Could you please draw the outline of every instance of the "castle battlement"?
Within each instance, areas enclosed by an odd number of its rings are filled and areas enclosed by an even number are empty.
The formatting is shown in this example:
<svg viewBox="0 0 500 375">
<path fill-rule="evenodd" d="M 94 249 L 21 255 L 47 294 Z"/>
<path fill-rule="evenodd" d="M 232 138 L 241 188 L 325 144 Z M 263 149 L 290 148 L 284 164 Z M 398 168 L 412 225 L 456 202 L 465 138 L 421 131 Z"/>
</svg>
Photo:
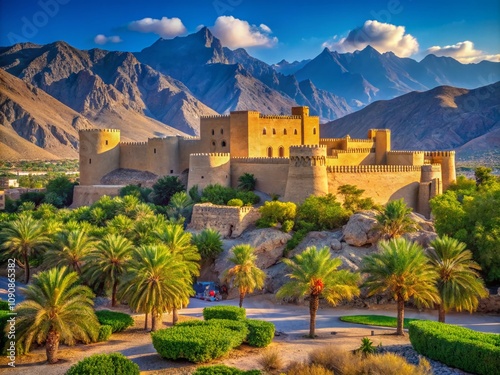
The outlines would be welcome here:
<svg viewBox="0 0 500 375">
<path fill-rule="evenodd" d="M 350 148 L 347 150 L 334 150 L 333 149 L 334 153 L 340 154 L 338 153 L 373 153 L 375 152 L 375 148 Z"/>
<path fill-rule="evenodd" d="M 79 132 L 120 132 L 120 129 L 80 129 Z"/>
<path fill-rule="evenodd" d="M 301 116 L 293 115 L 269 115 L 259 114 L 259 118 L 272 119 L 301 119 Z"/>
<path fill-rule="evenodd" d="M 199 119 L 209 119 L 224 118 L 228 118 L 231 116 L 229 115 L 204 115 L 199 117 L 201 118 Z"/>
<path fill-rule="evenodd" d="M 119 145 L 122 146 L 144 146 L 148 144 L 148 142 L 120 142 Z"/>
<path fill-rule="evenodd" d="M 421 171 L 422 166 L 403 165 L 359 165 L 355 166 L 327 166 L 327 172 L 330 173 L 376 173 L 399 172 L 410 172 Z"/>
<path fill-rule="evenodd" d="M 245 158 L 233 157 L 232 159 L 231 157 L 231 162 L 237 163 L 258 164 L 288 164 L 289 162 L 289 158 L 283 157 L 278 157 L 268 158 L 270 157 Z"/>
<path fill-rule="evenodd" d="M 230 153 L 193 153 L 189 155 L 192 157 L 230 157 Z"/>
<path fill-rule="evenodd" d="M 348 138 L 348 141 L 351 142 L 356 142 L 369 143 L 373 143 L 373 140 L 371 139 L 364 139 L 352 138 Z"/>
<path fill-rule="evenodd" d="M 424 151 L 409 151 L 396 150 L 392 151 L 388 151 L 389 154 L 398 155 L 418 154 L 418 155 L 423 154 L 424 154 Z"/>
<path fill-rule="evenodd" d="M 320 138 L 319 141 L 322 142 L 337 142 L 345 140 L 345 138 Z M 368 141 L 372 142 L 371 140 Z"/>
<path fill-rule="evenodd" d="M 289 148 L 291 149 L 308 149 L 306 148 L 313 149 L 326 149 L 326 145 L 294 145 Z"/>
<path fill-rule="evenodd" d="M 425 153 L 424 151 L 424 156 L 437 157 L 450 157 L 455 156 L 455 151 L 426 151 Z"/>
</svg>

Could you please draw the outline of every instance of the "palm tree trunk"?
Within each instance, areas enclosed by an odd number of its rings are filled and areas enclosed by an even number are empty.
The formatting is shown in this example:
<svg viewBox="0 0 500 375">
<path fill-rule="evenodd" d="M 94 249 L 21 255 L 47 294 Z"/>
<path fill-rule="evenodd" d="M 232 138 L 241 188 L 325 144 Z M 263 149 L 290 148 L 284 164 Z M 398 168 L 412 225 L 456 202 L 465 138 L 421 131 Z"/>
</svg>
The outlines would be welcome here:
<svg viewBox="0 0 500 375">
<path fill-rule="evenodd" d="M 145 313 L 145 317 L 144 330 L 147 330 L 148 328 L 148 313 Z"/>
<path fill-rule="evenodd" d="M 442 305 L 441 303 L 439 306 L 438 304 L 438 321 L 442 323 L 445 323 L 445 316 L 446 314 L 443 303 Z"/>
<path fill-rule="evenodd" d="M 244 291 L 240 291 L 239 306 L 241 309 L 245 295 L 245 292 Z"/>
<path fill-rule="evenodd" d="M 48 333 L 46 343 L 46 352 L 47 360 L 49 364 L 53 364 L 57 362 L 58 361 L 57 356 L 57 354 L 59 343 L 60 334 L 54 330 L 50 330 Z"/>
<path fill-rule="evenodd" d="M 399 335 L 404 336 L 404 330 L 403 332 L 404 324 L 404 300 L 401 296 L 397 296 L 397 312 L 398 310 L 397 319 L 397 329 L 396 334 Z"/>
<path fill-rule="evenodd" d="M 24 266 L 25 272 L 25 284 L 28 284 L 30 278 L 30 274 L 29 263 L 28 256 L 26 252 L 24 252 L 23 256 L 24 262 L 25 268 Z"/>
<path fill-rule="evenodd" d="M 116 296 L 117 292 L 118 280 L 116 280 L 113 282 L 112 291 L 112 307 L 115 307 L 116 305 Z"/>
<path fill-rule="evenodd" d="M 152 327 L 151 331 L 155 331 L 158 330 L 159 326 L 161 326 L 162 320 L 162 314 L 158 314 L 154 309 L 151 314 L 152 316 Z"/>
<path fill-rule="evenodd" d="M 315 335 L 315 326 L 316 314 L 319 307 L 319 295 L 313 294 L 311 294 L 310 297 L 310 307 L 309 305 L 310 311 L 310 330 L 309 337 L 314 339 Z"/>
<path fill-rule="evenodd" d="M 179 317 L 178 319 L 178 309 L 175 307 L 173 307 L 172 312 L 172 316 L 173 316 L 172 320 L 172 324 L 175 325 L 178 321 Z"/>
</svg>

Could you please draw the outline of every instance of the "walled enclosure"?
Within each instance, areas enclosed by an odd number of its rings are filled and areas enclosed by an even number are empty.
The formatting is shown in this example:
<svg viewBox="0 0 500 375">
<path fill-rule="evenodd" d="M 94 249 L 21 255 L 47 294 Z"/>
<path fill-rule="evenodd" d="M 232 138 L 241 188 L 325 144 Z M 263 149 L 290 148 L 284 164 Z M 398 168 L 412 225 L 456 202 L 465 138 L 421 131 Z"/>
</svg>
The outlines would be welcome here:
<svg viewBox="0 0 500 375">
<path fill-rule="evenodd" d="M 166 175 L 179 176 L 188 172 L 188 189 L 197 184 L 201 190 L 209 184 L 216 184 L 237 187 L 239 177 L 245 173 L 251 173 L 257 178 L 257 189 L 268 194 L 279 194 L 283 199 L 301 203 L 308 195 L 336 194 L 339 186 L 346 184 L 356 185 L 378 203 L 384 204 L 391 200 L 402 198 L 415 210 L 427 216 L 430 214 L 429 199 L 445 190 L 455 179 L 455 155 L 453 151 L 391 151 L 391 133 L 389 129 L 370 129 L 366 139 L 354 139 L 350 137 L 319 139 L 319 117 L 310 116 L 308 107 L 293 107 L 290 115 L 263 115 L 255 111 L 235 111 L 228 115 L 202 117 L 200 121 L 200 138 L 173 136 L 162 138 L 153 138 L 141 143 L 120 143 L 120 130 L 94 130 L 80 131 L 80 179 L 83 186 L 98 185 L 106 174 L 120 168 L 151 172 L 159 177 Z M 81 189 L 75 189 L 75 201 L 88 205 L 97 195 Z M 78 198 L 79 194 L 85 194 L 85 198 Z"/>
</svg>

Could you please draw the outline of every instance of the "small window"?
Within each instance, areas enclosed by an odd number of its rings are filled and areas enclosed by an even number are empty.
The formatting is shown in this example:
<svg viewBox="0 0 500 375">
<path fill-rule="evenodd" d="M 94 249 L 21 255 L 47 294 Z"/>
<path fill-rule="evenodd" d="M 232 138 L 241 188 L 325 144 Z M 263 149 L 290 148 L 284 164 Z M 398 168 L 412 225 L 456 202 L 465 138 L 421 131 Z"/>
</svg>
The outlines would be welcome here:
<svg viewBox="0 0 500 375">
<path fill-rule="evenodd" d="M 93 160 L 89 159 L 89 164 L 91 164 L 91 161 Z"/>
<path fill-rule="evenodd" d="M 276 134 L 276 131 L 273 127 L 273 134 Z"/>
<path fill-rule="evenodd" d="M 264 127 L 262 134 L 265 135 L 266 135 L 266 130 Z"/>
<path fill-rule="evenodd" d="M 105 144 L 108 145 L 108 140 L 107 141 L 106 139 Z"/>
<path fill-rule="evenodd" d="M 282 146 L 280 146 L 278 151 L 279 153 L 279 157 L 284 157 L 284 147 Z"/>
<path fill-rule="evenodd" d="M 211 132 L 213 136 L 215 133 L 214 129 L 213 128 Z"/>
<path fill-rule="evenodd" d="M 316 128 L 313 128 L 313 135 L 316 135 Z"/>
<path fill-rule="evenodd" d="M 295 135 L 299 134 L 297 133 L 297 129 L 294 129 L 294 135 Z"/>
<path fill-rule="evenodd" d="M 223 134 L 223 129 L 221 127 L 220 133 Z"/>
<path fill-rule="evenodd" d="M 201 179 L 204 179 L 204 176 L 201 176 Z"/>
<path fill-rule="evenodd" d="M 156 148 L 154 148 L 154 154 L 158 153 L 157 152 Z"/>
<path fill-rule="evenodd" d="M 273 157 L 273 151 L 272 147 L 268 147 L 267 152 L 267 156 L 269 157 Z"/>
<path fill-rule="evenodd" d="M 212 145 L 215 146 L 216 144 L 216 142 L 214 141 L 212 141 Z"/>
<path fill-rule="evenodd" d="M 173 174 L 175 172 L 172 170 L 170 170 L 170 174 Z"/>
<path fill-rule="evenodd" d="M 226 141 L 222 141 L 221 144 L 222 147 L 226 147 Z"/>
<path fill-rule="evenodd" d="M 287 135 L 287 131 L 285 128 L 283 131 L 284 136 L 285 135 Z"/>
</svg>

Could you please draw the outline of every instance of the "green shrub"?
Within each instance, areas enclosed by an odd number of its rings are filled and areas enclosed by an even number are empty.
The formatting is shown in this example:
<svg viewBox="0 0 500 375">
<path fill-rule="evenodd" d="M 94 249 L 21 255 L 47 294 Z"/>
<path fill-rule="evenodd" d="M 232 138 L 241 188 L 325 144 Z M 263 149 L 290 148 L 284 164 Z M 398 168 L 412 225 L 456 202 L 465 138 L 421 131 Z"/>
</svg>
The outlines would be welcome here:
<svg viewBox="0 0 500 375">
<path fill-rule="evenodd" d="M 231 337 L 233 341 L 233 347 L 237 347 L 241 345 L 247 338 L 249 334 L 249 327 L 245 321 L 222 319 L 200 320 L 193 320 L 177 323 L 176 327 L 197 327 L 206 326 L 222 328 L 231 330 L 233 333 Z"/>
<path fill-rule="evenodd" d="M 9 305 L 7 301 L 4 301 L 0 299 L 0 311 L 9 311 Z"/>
<path fill-rule="evenodd" d="M 235 339 L 235 331 L 213 324 L 197 325 L 192 326 L 179 325 L 172 328 L 159 330 L 151 333 L 153 345 L 157 352 L 164 358 L 173 360 L 182 359 L 197 363 L 204 362 L 223 356 L 236 346 L 238 340 Z"/>
<path fill-rule="evenodd" d="M 124 313 L 116 312 L 108 310 L 101 310 L 95 312 L 100 324 L 103 325 L 108 325 L 112 327 L 112 331 L 113 333 L 122 331 L 129 327 L 134 325 L 134 319 L 129 315 Z"/>
<path fill-rule="evenodd" d="M 204 366 L 198 367 L 192 375 L 260 375 L 261 371 L 257 370 L 253 370 L 245 371 L 238 369 L 234 367 L 230 367 L 225 365 L 212 365 L 210 366 Z"/>
<path fill-rule="evenodd" d="M 243 205 L 251 205 L 260 202 L 260 197 L 251 191 L 243 191 L 224 186 L 217 184 L 213 185 L 209 185 L 205 187 L 202 193 L 201 200 L 203 202 L 209 202 L 213 204 L 220 205 L 226 205 L 230 200 L 235 199 L 240 199 L 243 203 Z"/>
<path fill-rule="evenodd" d="M 108 325 L 101 325 L 99 328 L 97 342 L 103 342 L 108 341 L 112 334 L 112 326 Z"/>
<path fill-rule="evenodd" d="M 110 354 L 101 354 L 93 355 L 84 359 L 71 367 L 66 373 L 66 375 L 115 375 L 119 374 L 126 375 L 139 375 L 140 371 L 139 366 L 123 355 L 119 353 L 112 353 Z"/>
<path fill-rule="evenodd" d="M 295 223 L 294 222 L 293 220 L 285 220 L 282 225 L 281 230 L 286 233 L 290 232 L 293 228 Z"/>
<path fill-rule="evenodd" d="M 227 203 L 228 206 L 241 207 L 244 205 L 243 201 L 242 200 L 237 198 L 232 198 L 234 199 L 230 199 Z"/>
<path fill-rule="evenodd" d="M 202 259 L 211 259 L 216 258 L 219 254 L 223 252 L 223 244 L 220 233 L 212 229 L 208 228 L 198 234 L 192 235 L 192 240 L 193 244 L 197 247 L 199 252 Z"/>
<path fill-rule="evenodd" d="M 345 224 L 349 217 L 348 213 L 336 199 L 335 195 L 329 194 L 325 196 L 309 196 L 297 209 L 297 222 L 308 223 L 310 230 L 329 230 L 338 228 Z"/>
<path fill-rule="evenodd" d="M 203 309 L 203 316 L 205 320 L 216 319 L 241 320 L 245 319 L 246 315 L 246 309 L 235 306 L 215 306 L 213 307 L 208 307 Z"/>
<path fill-rule="evenodd" d="M 275 327 L 273 323 L 268 322 L 260 320 L 248 319 L 247 318 L 246 322 L 248 326 L 249 332 L 247 339 L 247 341 L 250 346 L 261 347 L 265 347 L 269 345 L 273 340 L 275 331 Z"/>
<path fill-rule="evenodd" d="M 409 328 L 410 341 L 413 347 L 417 352 L 430 358 L 471 373 L 482 374 L 496 374 L 500 368 L 500 335 L 496 334 L 489 334 L 475 331 L 462 327 L 442 323 L 427 321 L 415 321 L 410 323 Z"/>
<path fill-rule="evenodd" d="M 263 204 L 259 209 L 261 216 L 260 223 L 268 223 L 268 226 L 273 226 L 279 223 L 282 224 L 286 221 L 291 221 L 293 222 L 296 216 L 297 207 L 294 203 L 290 202 L 268 201 Z"/>
</svg>

